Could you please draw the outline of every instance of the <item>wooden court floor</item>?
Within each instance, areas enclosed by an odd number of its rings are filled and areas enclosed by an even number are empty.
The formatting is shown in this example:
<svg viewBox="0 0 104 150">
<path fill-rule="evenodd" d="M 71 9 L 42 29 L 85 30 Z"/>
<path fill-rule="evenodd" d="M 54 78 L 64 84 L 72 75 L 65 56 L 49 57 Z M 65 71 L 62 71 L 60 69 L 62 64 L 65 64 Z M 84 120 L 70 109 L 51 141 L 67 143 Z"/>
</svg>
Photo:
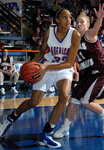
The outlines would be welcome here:
<svg viewBox="0 0 104 150">
<path fill-rule="evenodd" d="M 39 133 L 42 132 L 44 125 L 49 118 L 54 106 L 57 102 L 58 98 L 56 93 L 52 92 L 54 93 L 46 93 L 39 105 L 37 107 L 33 108 L 26 112 L 22 114 L 20 118 L 15 122 L 4 137 L 0 138 L 0 150 L 47 150 L 52 148 L 42 147 L 44 146 L 39 146 L 38 142 L 39 138 Z M 103 118 L 99 115 L 93 113 L 87 110 L 80 105 L 79 108 L 78 112 L 76 116 L 72 122 L 70 129 L 70 135 L 68 139 L 57 139 L 57 141 L 61 143 L 62 147 L 58 149 L 63 150 L 89 150 L 87 149 L 94 150 L 104 150 L 104 118 Z M 31 93 L 31 91 L 20 91 L 18 95 L 14 95 L 14 96 L 7 92 L 6 96 L 2 97 L 1 95 L 0 97 L 0 122 L 15 108 L 17 108 L 22 102 L 30 97 Z M 60 127 L 64 120 L 65 110 L 58 122 L 54 130 L 55 131 L 60 128 Z M 100 104 L 104 107 L 104 99 L 97 101 L 96 102 Z"/>
</svg>

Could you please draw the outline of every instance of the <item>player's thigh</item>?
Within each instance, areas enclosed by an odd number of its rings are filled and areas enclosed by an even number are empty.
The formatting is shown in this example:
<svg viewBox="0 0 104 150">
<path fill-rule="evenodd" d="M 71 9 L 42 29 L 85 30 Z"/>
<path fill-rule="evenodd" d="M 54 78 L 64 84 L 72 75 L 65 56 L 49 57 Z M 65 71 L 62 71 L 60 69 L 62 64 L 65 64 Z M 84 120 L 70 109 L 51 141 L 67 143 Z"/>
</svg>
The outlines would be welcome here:
<svg viewBox="0 0 104 150">
<path fill-rule="evenodd" d="M 0 78 L 4 78 L 2 77 L 4 76 L 2 72 L 0 72 Z"/>
</svg>

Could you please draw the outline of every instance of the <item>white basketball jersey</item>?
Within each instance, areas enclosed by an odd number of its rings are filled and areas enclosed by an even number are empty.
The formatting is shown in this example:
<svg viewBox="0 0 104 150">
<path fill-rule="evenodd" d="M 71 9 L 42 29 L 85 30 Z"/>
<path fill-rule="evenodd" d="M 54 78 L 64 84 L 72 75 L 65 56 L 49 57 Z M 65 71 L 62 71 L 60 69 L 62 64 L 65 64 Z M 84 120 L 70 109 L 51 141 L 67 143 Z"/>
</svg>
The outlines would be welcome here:
<svg viewBox="0 0 104 150">
<path fill-rule="evenodd" d="M 48 46 L 46 51 L 44 55 L 44 59 L 43 59 L 42 63 L 47 64 L 58 64 L 66 61 L 67 60 L 67 56 L 71 46 L 71 41 L 72 35 L 74 28 L 70 27 L 63 40 L 61 41 L 59 41 L 56 35 L 57 27 L 57 26 L 55 27 L 50 27 L 49 30 L 49 37 L 47 43 Z"/>
</svg>

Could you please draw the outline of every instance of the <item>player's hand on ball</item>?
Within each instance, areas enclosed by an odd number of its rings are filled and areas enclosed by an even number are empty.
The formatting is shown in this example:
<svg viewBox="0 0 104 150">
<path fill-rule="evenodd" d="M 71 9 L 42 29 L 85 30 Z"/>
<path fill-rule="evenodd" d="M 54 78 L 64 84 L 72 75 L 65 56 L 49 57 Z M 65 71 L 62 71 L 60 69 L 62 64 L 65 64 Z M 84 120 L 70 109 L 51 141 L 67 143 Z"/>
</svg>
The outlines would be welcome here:
<svg viewBox="0 0 104 150">
<path fill-rule="evenodd" d="M 44 75 L 47 69 L 47 65 L 38 63 L 40 67 L 40 70 L 36 73 L 35 74 L 36 77 L 40 80 Z"/>
</svg>

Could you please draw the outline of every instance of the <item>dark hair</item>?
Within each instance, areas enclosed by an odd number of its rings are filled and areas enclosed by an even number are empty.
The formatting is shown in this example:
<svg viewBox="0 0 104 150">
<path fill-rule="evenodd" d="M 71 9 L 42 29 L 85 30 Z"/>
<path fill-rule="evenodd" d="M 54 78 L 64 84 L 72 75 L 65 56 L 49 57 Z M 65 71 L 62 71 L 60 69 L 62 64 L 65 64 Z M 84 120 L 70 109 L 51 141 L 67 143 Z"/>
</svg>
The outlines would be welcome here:
<svg viewBox="0 0 104 150">
<path fill-rule="evenodd" d="M 66 8 L 61 8 L 57 10 L 56 13 L 55 18 L 58 18 L 60 13 L 62 13 L 60 12 Z"/>
<path fill-rule="evenodd" d="M 61 11 L 65 10 L 67 8 L 61 8 L 55 11 L 54 19 L 54 22 L 57 26 L 56 18 L 59 18 L 59 13 L 60 15 Z"/>
<path fill-rule="evenodd" d="M 5 50 L 9 50 L 4 48 L 2 50 L 2 54 Z"/>
</svg>

